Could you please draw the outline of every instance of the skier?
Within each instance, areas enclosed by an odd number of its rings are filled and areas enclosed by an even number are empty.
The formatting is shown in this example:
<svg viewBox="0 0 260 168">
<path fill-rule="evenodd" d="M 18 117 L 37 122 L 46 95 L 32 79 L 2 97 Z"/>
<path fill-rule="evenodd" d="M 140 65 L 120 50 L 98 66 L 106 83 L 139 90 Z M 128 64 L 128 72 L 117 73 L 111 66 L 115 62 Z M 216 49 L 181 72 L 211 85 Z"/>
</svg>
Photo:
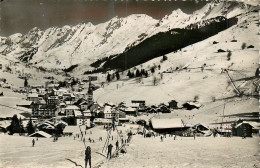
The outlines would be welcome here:
<svg viewBox="0 0 260 168">
<path fill-rule="evenodd" d="M 111 143 L 109 146 L 108 144 L 108 148 L 107 159 L 109 157 L 110 160 L 111 158 L 112 151 L 113 145 Z"/>
<path fill-rule="evenodd" d="M 85 168 L 87 168 L 87 164 L 89 161 L 89 167 L 91 168 L 91 150 L 90 146 L 88 146 L 85 151 Z"/>
<path fill-rule="evenodd" d="M 120 149 L 119 148 L 119 142 L 117 140 L 116 145 L 116 150 Z"/>
<path fill-rule="evenodd" d="M 161 142 L 163 142 L 163 136 L 159 137 L 161 138 Z"/>
<path fill-rule="evenodd" d="M 35 144 L 35 140 L 33 138 L 32 143 L 33 148 Z"/>
</svg>

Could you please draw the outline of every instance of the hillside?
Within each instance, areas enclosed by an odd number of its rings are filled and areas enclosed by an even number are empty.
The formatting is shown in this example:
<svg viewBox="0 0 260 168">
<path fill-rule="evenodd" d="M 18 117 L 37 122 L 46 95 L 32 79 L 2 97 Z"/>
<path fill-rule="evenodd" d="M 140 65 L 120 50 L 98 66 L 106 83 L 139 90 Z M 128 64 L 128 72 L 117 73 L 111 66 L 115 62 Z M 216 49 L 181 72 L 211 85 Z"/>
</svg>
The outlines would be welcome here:
<svg viewBox="0 0 260 168">
<path fill-rule="evenodd" d="M 168 60 L 161 62 L 162 57 L 156 58 L 141 65 L 131 69 L 132 72 L 136 68 L 150 70 L 152 66 L 156 68 L 154 74 L 150 73 L 148 78 L 124 80 L 111 82 L 104 87 L 96 91 L 94 97 L 99 102 L 105 102 L 110 101 L 117 102 L 134 100 L 146 100 L 150 104 L 166 103 L 173 99 L 179 102 L 193 101 L 195 96 L 199 96 L 199 102 L 211 102 L 217 100 L 222 100 L 226 98 L 231 98 L 237 95 L 233 87 L 230 83 L 227 74 L 221 69 L 228 69 L 229 74 L 239 90 L 244 92 L 245 95 L 251 95 L 258 94 L 255 92 L 256 86 L 252 83 L 259 81 L 254 77 L 257 66 L 258 55 L 257 40 L 258 20 L 259 17 L 257 13 L 250 13 L 247 15 L 242 15 L 238 17 L 238 24 L 231 27 L 207 39 L 184 48 L 180 51 L 167 54 Z M 228 61 L 228 52 L 217 52 L 219 48 L 225 51 L 230 50 L 232 55 Z M 244 42 L 247 46 L 252 45 L 256 48 L 247 49 L 249 48 L 242 49 L 241 47 Z M 154 85 L 154 79 L 157 79 L 155 87 Z M 122 76 L 126 75 L 127 71 L 125 71 Z M 159 71 L 158 64 L 161 67 Z M 213 44 L 214 41 L 219 43 Z"/>
</svg>

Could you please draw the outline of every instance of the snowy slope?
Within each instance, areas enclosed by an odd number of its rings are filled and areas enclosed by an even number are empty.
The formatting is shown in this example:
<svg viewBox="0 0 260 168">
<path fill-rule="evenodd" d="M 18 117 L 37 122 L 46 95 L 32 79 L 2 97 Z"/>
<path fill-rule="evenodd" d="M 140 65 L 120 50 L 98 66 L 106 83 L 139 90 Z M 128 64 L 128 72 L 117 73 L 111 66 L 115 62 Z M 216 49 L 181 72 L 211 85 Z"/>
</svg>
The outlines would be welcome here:
<svg viewBox="0 0 260 168">
<path fill-rule="evenodd" d="M 259 17 L 257 12 L 246 15 L 242 15 L 238 17 L 238 24 L 205 40 L 189 46 L 178 52 L 167 54 L 168 60 L 161 63 L 160 61 L 162 57 L 154 59 L 136 67 L 139 69 L 143 68 L 149 71 L 152 66 L 158 67 L 160 65 L 161 69 L 156 68 L 154 75 L 150 72 L 150 77 L 139 80 L 137 79 L 131 79 L 126 82 L 125 80 L 111 82 L 95 92 L 94 97 L 96 101 L 101 102 L 113 101 L 118 103 L 123 100 L 128 102 L 132 100 L 146 100 L 148 104 L 155 104 L 166 103 L 171 100 L 174 99 L 181 103 L 188 101 L 193 101 L 195 96 L 199 96 L 199 101 L 203 103 L 208 102 L 212 102 L 214 99 L 219 100 L 237 95 L 236 94 L 226 74 L 220 69 L 229 69 L 229 73 L 239 90 L 248 95 L 252 95 L 254 93 L 255 87 L 252 82 L 257 80 L 249 80 L 246 78 L 254 77 L 256 69 L 258 66 L 258 45 L 257 43 L 258 39 L 256 35 L 258 28 L 257 24 Z M 217 53 L 217 49 L 230 50 L 232 53 L 230 62 L 227 59 L 227 52 L 221 53 Z M 243 43 L 255 46 L 255 48 L 242 50 L 241 47 Z M 153 86 L 154 77 L 157 79 L 157 85 Z M 213 40 L 219 42 L 218 44 L 213 44 Z M 202 72 L 201 67 L 205 64 L 204 70 Z M 127 75 L 127 71 L 122 75 L 123 76 Z M 134 67 L 130 70 L 134 73 Z M 230 42 L 233 40 L 237 40 L 237 42 Z M 161 78 L 161 74 L 163 74 L 162 80 Z M 176 70 L 177 66 L 179 70 Z"/>
</svg>

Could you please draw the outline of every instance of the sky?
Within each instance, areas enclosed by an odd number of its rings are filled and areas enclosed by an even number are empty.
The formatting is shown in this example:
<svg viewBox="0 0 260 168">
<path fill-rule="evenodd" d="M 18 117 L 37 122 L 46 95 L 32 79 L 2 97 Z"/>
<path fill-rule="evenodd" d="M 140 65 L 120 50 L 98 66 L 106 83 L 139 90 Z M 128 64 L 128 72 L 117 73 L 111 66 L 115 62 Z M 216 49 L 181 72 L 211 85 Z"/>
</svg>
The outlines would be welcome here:
<svg viewBox="0 0 260 168">
<path fill-rule="evenodd" d="M 192 0 L 182 1 L 155 1 L 129 0 L 128 1 L 124 0 L 111 1 L 107 0 L 61 0 L 3 0 L 0 4 L 0 36 L 8 36 L 15 33 L 19 33 L 26 34 L 31 28 L 37 27 L 43 30 L 53 26 L 61 27 L 65 25 L 75 25 L 83 22 L 86 23 L 90 22 L 94 24 L 104 23 L 115 16 L 121 17 L 125 17 L 131 14 L 146 14 L 156 19 L 160 19 L 166 15 L 171 14 L 172 11 L 179 8 L 186 13 L 191 13 L 203 7 L 206 3 L 206 1 L 198 1 L 196 2 Z"/>
</svg>

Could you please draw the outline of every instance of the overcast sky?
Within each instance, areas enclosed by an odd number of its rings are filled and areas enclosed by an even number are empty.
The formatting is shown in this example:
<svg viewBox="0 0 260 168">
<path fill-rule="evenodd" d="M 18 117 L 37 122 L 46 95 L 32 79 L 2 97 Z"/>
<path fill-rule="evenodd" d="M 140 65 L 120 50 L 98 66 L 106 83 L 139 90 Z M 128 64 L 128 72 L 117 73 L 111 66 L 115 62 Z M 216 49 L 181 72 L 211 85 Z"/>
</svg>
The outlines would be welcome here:
<svg viewBox="0 0 260 168">
<path fill-rule="evenodd" d="M 174 2 L 166 1 L 145 2 L 141 0 L 138 2 L 135 0 L 122 1 L 118 0 L 116 2 L 97 0 L 95 2 L 88 0 L 89 1 L 83 0 L 5 0 L 0 3 L 0 36 L 8 36 L 15 33 L 20 33 L 24 34 L 34 27 L 38 27 L 44 30 L 45 29 L 52 26 L 57 26 L 61 27 L 65 25 L 75 25 L 82 22 L 91 22 L 95 24 L 101 23 L 107 21 L 115 16 L 124 17 L 133 14 L 146 14 L 154 18 L 159 19 L 175 10 L 179 8 L 186 13 L 191 13 L 205 5 L 206 1 L 198 1 L 197 3 L 194 1 L 185 1 L 187 2 L 180 1 Z"/>
</svg>

